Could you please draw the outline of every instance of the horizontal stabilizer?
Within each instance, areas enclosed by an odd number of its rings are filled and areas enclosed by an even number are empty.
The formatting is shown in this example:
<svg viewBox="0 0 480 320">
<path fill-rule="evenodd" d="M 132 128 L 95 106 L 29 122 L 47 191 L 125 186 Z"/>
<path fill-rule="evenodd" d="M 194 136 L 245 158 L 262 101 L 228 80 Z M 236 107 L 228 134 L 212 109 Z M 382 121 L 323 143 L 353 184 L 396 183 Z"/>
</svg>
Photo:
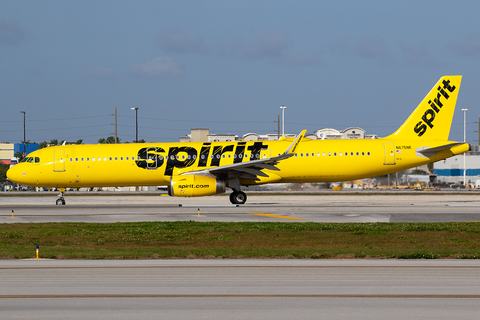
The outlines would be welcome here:
<svg viewBox="0 0 480 320">
<path fill-rule="evenodd" d="M 440 152 L 451 149 L 453 147 L 464 144 L 463 142 L 454 142 L 456 143 L 452 143 L 432 148 L 425 147 L 419 148 L 415 151 L 417 151 L 417 155 L 420 156 L 431 157 Z"/>
</svg>

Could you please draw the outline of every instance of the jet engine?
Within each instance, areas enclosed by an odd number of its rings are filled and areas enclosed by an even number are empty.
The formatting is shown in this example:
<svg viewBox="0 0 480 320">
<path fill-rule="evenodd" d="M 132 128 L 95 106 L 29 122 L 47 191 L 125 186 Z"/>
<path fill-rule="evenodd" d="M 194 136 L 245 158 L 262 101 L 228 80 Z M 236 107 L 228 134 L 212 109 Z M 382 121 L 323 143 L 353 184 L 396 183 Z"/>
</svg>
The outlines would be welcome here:
<svg viewBox="0 0 480 320">
<path fill-rule="evenodd" d="M 220 193 L 224 193 L 226 189 L 226 184 L 225 180 L 218 179 L 214 177 L 205 176 L 199 175 L 181 175 L 177 176 L 172 176 L 170 182 L 168 190 L 168 194 L 171 196 L 182 197 L 195 197 L 206 196 Z"/>
</svg>

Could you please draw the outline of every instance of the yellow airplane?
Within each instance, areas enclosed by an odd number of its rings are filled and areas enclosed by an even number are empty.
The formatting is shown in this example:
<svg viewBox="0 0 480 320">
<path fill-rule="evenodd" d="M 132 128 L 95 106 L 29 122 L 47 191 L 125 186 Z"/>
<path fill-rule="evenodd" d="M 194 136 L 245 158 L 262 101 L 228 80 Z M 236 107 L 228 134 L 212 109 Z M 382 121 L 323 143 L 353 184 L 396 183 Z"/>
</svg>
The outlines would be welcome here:
<svg viewBox="0 0 480 320">
<path fill-rule="evenodd" d="M 6 175 L 10 180 L 23 185 L 60 188 L 61 193 L 55 204 L 65 205 L 64 193 L 66 188 L 91 187 L 149 186 L 168 185 L 169 196 L 186 197 L 206 196 L 225 192 L 227 187 L 233 190 L 229 197 L 232 204 L 244 204 L 248 196 L 239 187 L 267 183 L 332 182 L 353 180 L 387 174 L 441 160 L 469 151 L 469 143 L 448 141 L 450 129 L 462 76 L 444 76 L 436 84 L 401 127 L 391 135 L 380 139 L 342 140 L 312 140 L 304 138 L 306 130 L 302 131 L 295 139 L 282 138 L 278 141 L 169 143 L 118 144 L 106 145 L 76 145 L 49 147 L 31 153 L 20 163 L 10 168 Z"/>
</svg>

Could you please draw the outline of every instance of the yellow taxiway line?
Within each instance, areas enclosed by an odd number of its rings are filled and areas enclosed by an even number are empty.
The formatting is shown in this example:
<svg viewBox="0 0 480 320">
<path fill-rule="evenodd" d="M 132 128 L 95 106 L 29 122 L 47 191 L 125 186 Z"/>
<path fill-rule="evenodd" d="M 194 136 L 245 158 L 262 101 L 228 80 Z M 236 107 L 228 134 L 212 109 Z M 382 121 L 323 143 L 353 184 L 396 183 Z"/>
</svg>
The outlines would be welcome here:
<svg viewBox="0 0 480 320">
<path fill-rule="evenodd" d="M 249 213 L 250 215 L 254 215 L 270 217 L 276 218 L 291 219 L 297 219 L 304 220 L 307 218 L 303 218 L 291 217 L 278 215 L 262 213 Z"/>
</svg>

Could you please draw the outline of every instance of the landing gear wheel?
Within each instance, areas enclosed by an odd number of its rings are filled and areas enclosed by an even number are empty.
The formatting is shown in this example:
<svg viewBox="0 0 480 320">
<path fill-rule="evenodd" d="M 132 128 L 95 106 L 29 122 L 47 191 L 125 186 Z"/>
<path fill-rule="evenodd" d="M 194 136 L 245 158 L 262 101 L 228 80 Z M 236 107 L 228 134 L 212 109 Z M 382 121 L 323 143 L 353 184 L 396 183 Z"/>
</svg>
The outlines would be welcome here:
<svg viewBox="0 0 480 320">
<path fill-rule="evenodd" d="M 65 193 L 65 189 L 60 189 L 61 191 L 59 195 L 58 194 L 58 199 L 56 201 L 56 205 L 65 205 L 66 203 L 65 199 L 64 198 Z"/>
<path fill-rule="evenodd" d="M 235 191 L 230 194 L 230 200 L 232 204 L 243 204 L 245 203 L 247 199 L 247 195 L 244 192 L 240 191 Z"/>
</svg>

